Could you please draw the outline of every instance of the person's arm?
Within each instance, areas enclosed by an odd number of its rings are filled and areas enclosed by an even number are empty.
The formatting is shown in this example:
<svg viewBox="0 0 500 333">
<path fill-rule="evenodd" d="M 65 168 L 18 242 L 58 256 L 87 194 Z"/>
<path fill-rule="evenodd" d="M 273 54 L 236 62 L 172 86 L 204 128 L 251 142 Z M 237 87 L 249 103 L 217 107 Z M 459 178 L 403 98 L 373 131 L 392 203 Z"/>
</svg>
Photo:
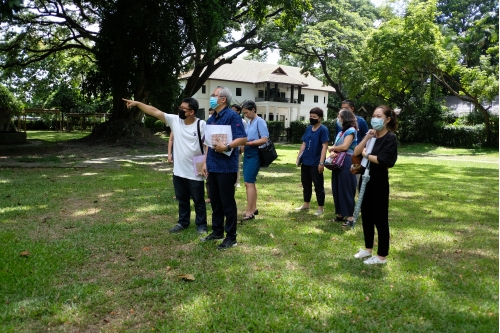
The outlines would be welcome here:
<svg viewBox="0 0 500 333">
<path fill-rule="evenodd" d="M 352 143 L 354 139 L 354 133 L 350 133 L 347 137 L 344 137 L 344 141 L 342 144 L 335 146 L 335 145 L 328 150 L 332 151 L 336 151 L 339 152 L 343 151 L 347 151 Z"/>
<path fill-rule="evenodd" d="M 167 153 L 168 155 L 167 161 L 170 163 L 172 163 L 172 149 L 173 145 L 174 135 L 173 131 L 171 131 L 168 143 Z"/>
<path fill-rule="evenodd" d="M 245 145 L 247 141 L 247 138 L 245 137 L 241 137 L 243 138 L 238 138 L 229 143 L 229 149 L 233 149 L 239 146 Z M 213 148 L 216 152 L 221 153 L 227 151 L 227 146 L 221 142 L 219 141 Z"/>
<path fill-rule="evenodd" d="M 318 171 L 320 174 L 323 173 L 324 169 L 324 162 L 326 158 L 326 153 L 328 149 L 328 141 L 327 141 L 322 144 L 322 148 L 320 160 L 320 164 L 318 166 Z"/>
<path fill-rule="evenodd" d="M 299 155 L 300 157 L 303 152 L 304 152 L 306 145 L 305 141 L 304 143 L 303 141 L 302 144 L 299 150 L 296 160 L 296 164 L 298 163 Z"/>
<path fill-rule="evenodd" d="M 137 101 L 129 100 L 122 98 L 126 103 L 128 108 L 134 107 L 135 106 L 142 110 L 143 112 L 160 120 L 166 123 L 166 120 L 163 112 L 154 107 Z"/>
<path fill-rule="evenodd" d="M 367 132 L 367 133 L 360 143 L 354 148 L 354 155 L 357 156 L 364 153 L 364 150 L 368 141 L 373 137 L 375 136 L 376 132 L 376 131 L 372 129 Z"/>
</svg>

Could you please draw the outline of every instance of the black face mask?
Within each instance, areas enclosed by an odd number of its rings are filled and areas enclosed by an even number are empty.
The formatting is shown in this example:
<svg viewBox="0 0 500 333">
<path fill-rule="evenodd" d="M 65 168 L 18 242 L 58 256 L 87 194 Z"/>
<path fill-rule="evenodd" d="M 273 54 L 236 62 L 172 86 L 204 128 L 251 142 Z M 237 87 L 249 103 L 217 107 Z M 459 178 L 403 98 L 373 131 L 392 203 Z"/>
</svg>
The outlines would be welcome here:
<svg viewBox="0 0 500 333">
<path fill-rule="evenodd" d="M 309 120 L 311 125 L 314 125 L 318 123 L 319 121 L 319 119 L 310 118 Z"/>
<path fill-rule="evenodd" d="M 179 118 L 182 119 L 186 119 L 187 117 L 185 113 L 187 113 L 184 110 L 180 109 L 178 111 Z"/>
</svg>

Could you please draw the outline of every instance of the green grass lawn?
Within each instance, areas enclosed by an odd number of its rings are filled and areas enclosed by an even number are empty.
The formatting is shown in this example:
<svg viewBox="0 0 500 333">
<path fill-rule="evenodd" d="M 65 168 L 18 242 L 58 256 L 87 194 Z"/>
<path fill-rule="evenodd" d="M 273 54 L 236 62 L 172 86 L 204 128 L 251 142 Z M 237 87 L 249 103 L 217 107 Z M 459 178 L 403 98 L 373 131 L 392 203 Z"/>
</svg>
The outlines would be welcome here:
<svg viewBox="0 0 500 333">
<path fill-rule="evenodd" d="M 27 131 L 27 140 L 40 140 L 49 143 L 64 141 L 83 138 L 91 133 L 91 131 L 75 130 L 71 132 L 44 131 Z"/>
<path fill-rule="evenodd" d="M 216 250 L 217 243 L 200 243 L 194 227 L 180 234 L 170 235 L 167 230 L 176 223 L 177 205 L 173 198 L 171 171 L 156 171 L 145 163 L 124 162 L 119 169 L 76 169 L 72 168 L 0 169 L 0 332 L 193 332 L 498 332 L 498 239 L 498 152 L 487 150 L 458 150 L 422 145 L 402 146 L 397 164 L 390 172 L 391 190 L 390 214 L 391 248 L 387 266 L 368 267 L 352 256 L 364 245 L 361 227 L 346 231 L 337 223 L 327 222 L 334 214 L 329 175 L 326 171 L 327 198 L 324 217 L 314 217 L 316 203 L 313 197 L 311 212 L 294 212 L 302 202 L 299 169 L 293 165 L 299 145 L 277 145 L 280 157 L 270 168 L 261 170 L 257 183 L 259 193 L 257 218 L 238 227 L 238 246 L 222 252 Z M 243 182 L 236 195 L 240 212 L 246 207 Z M 177 278 L 181 274 L 193 274 L 196 281 L 188 282 Z"/>
</svg>

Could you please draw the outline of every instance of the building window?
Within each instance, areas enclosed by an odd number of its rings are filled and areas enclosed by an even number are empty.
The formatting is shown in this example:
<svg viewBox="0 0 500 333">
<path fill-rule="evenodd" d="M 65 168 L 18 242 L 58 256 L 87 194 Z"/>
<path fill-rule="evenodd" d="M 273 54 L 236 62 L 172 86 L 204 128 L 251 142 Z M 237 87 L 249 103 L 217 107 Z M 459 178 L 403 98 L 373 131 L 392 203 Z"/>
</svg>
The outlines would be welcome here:
<svg viewBox="0 0 500 333">
<path fill-rule="evenodd" d="M 318 98 L 320 98 L 316 95 L 314 95 L 314 103 L 318 103 Z"/>
<path fill-rule="evenodd" d="M 300 97 L 300 101 L 302 101 L 302 103 L 305 99 L 305 98 L 304 94 L 301 94 Z"/>
<path fill-rule="evenodd" d="M 326 103 L 326 97 L 324 97 L 324 102 L 322 103 Z"/>
<path fill-rule="evenodd" d="M 236 96 L 241 96 L 242 94 L 242 88 L 236 88 Z"/>
<path fill-rule="evenodd" d="M 202 85 L 202 92 L 200 93 L 205 94 L 206 92 L 206 85 Z"/>
<path fill-rule="evenodd" d="M 260 98 L 264 98 L 264 90 L 258 90 L 258 97 Z"/>
<path fill-rule="evenodd" d="M 304 121 L 305 119 L 305 117 L 303 116 L 301 116 L 299 117 L 300 121 Z"/>
</svg>

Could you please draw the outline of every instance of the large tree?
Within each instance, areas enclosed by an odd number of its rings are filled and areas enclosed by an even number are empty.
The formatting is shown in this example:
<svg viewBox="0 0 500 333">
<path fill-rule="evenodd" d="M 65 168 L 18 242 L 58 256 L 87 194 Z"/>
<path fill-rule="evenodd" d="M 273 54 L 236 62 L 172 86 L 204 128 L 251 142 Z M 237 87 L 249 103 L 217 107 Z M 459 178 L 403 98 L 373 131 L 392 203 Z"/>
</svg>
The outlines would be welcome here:
<svg viewBox="0 0 500 333">
<path fill-rule="evenodd" d="M 0 48 L 0 66 L 4 68 L 29 67 L 51 57 L 60 52 L 81 52 L 97 65 L 96 69 L 85 73 L 86 86 L 92 91 L 111 92 L 113 97 L 112 122 L 120 123 L 116 128 L 138 121 L 142 115 L 139 109 L 127 110 L 120 98 L 133 95 L 135 99 L 145 102 L 151 101 L 167 110 L 181 97 L 193 95 L 213 72 L 222 65 L 230 62 L 246 50 L 264 49 L 272 42 L 257 35 L 260 29 L 270 22 L 281 29 L 291 30 L 299 21 L 303 11 L 309 8 L 309 0 L 254 0 L 244 1 L 230 0 L 224 1 L 214 0 L 196 1 L 174 0 L 164 1 L 156 0 L 144 2 L 129 0 L 95 0 L 79 1 L 57 0 L 25 1 L 18 12 L 14 12 L 11 18 L 3 21 L 0 27 L 4 32 Z M 177 81 L 179 74 L 192 70 L 192 74 L 181 93 Z M 240 39 L 235 40 L 230 33 L 235 30 L 243 31 Z"/>
<path fill-rule="evenodd" d="M 340 100 L 357 97 L 351 95 L 352 90 L 360 93 L 365 74 L 360 70 L 360 53 L 365 47 L 365 40 L 378 16 L 378 12 L 374 5 L 368 0 L 348 1 L 314 0 L 312 3 L 313 9 L 305 15 L 301 24 L 292 35 L 277 32 L 276 35 L 281 36 L 277 40 L 277 44 L 285 61 L 303 68 L 303 72 L 309 72 L 322 79 L 324 83 L 334 87 Z"/>
</svg>

